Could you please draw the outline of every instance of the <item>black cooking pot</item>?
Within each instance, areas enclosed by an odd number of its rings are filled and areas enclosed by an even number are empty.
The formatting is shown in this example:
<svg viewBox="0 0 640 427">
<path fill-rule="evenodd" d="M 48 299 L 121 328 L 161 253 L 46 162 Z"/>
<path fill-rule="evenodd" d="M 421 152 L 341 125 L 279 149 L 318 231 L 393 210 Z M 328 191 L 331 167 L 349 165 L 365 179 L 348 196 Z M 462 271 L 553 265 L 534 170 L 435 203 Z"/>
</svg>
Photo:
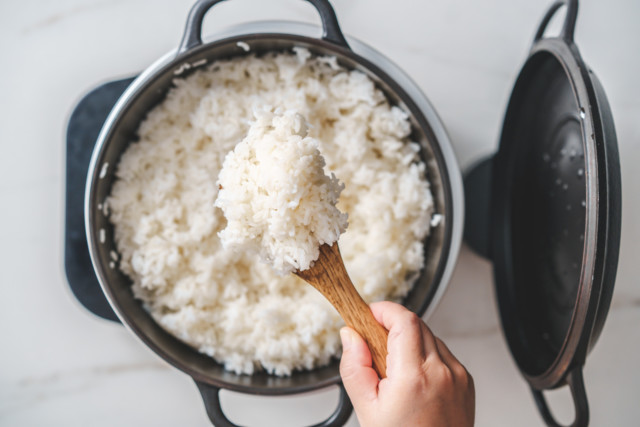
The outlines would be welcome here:
<svg viewBox="0 0 640 427">
<path fill-rule="evenodd" d="M 526 61 L 517 79 L 507 108 L 498 152 L 493 158 L 478 165 L 465 178 L 468 208 L 482 215 L 468 216 L 464 236 L 473 247 L 493 261 L 497 299 L 503 328 L 510 350 L 522 374 L 529 384 L 542 417 L 549 426 L 560 426 L 552 415 L 542 392 L 568 384 L 575 404 L 574 426 L 586 426 L 590 417 L 582 373 L 586 358 L 601 332 L 613 294 L 620 241 L 621 217 L 621 180 L 616 135 L 612 115 L 602 86 L 591 69 L 583 61 L 574 40 L 578 6 L 577 0 L 556 1 L 543 18 Z M 567 11 L 560 36 L 545 37 L 546 28 L 552 17 L 563 5 Z"/>
<path fill-rule="evenodd" d="M 110 252 L 117 251 L 113 241 L 113 229 L 101 206 L 111 190 L 115 167 L 121 155 L 136 137 L 136 130 L 148 112 L 164 98 L 174 79 L 185 76 L 203 64 L 247 54 L 239 42 L 247 43 L 253 53 L 289 51 L 297 45 L 306 48 L 314 54 L 335 56 L 342 66 L 366 73 L 386 95 L 391 104 L 401 106 L 409 113 L 413 130 L 411 139 L 420 143 L 422 158 L 425 162 L 437 213 L 442 214 L 442 220 L 425 242 L 425 266 L 403 304 L 420 315 L 432 310 L 443 292 L 454 265 L 462 234 L 463 203 L 461 178 L 449 141 L 443 127 L 433 109 L 419 89 L 398 68 L 366 46 L 354 40 L 347 42 L 340 29 L 333 10 L 327 0 L 308 0 L 321 16 L 323 33 L 321 38 L 270 31 L 227 36 L 205 44 L 201 38 L 201 27 L 205 12 L 222 0 L 199 0 L 191 10 L 180 47 L 148 68 L 129 86 L 112 110 L 101 131 L 91 159 L 85 197 L 85 225 L 92 262 L 102 288 L 118 317 L 134 334 L 163 359 L 193 378 L 200 390 L 210 419 L 217 426 L 233 425 L 222 412 L 218 394 L 221 389 L 261 395 L 279 395 L 304 392 L 337 384 L 341 391 L 338 407 L 328 419 L 319 425 L 343 425 L 351 414 L 352 407 L 340 380 L 337 359 L 325 367 L 293 374 L 289 377 L 276 377 L 262 372 L 251 376 L 237 375 L 224 370 L 223 366 L 172 336 L 157 324 L 132 293 L 130 279 L 113 266 Z M 350 44 L 359 48 L 361 55 L 351 49 Z M 376 58 L 376 63 L 367 58 Z"/>
</svg>

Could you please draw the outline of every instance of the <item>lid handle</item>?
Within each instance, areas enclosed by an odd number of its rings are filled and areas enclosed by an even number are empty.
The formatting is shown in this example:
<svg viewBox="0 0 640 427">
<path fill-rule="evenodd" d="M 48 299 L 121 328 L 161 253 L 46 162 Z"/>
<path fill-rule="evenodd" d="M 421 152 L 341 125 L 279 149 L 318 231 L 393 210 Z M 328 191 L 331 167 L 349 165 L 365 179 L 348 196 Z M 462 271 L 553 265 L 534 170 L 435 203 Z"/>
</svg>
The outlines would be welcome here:
<svg viewBox="0 0 640 427">
<path fill-rule="evenodd" d="M 558 0 L 550 7 L 543 19 L 535 35 L 534 42 L 536 42 L 542 38 L 547 26 L 557 10 L 564 6 L 568 7 L 567 8 L 564 24 L 560 36 L 568 43 L 573 43 L 578 9 L 578 0 Z"/>
<path fill-rule="evenodd" d="M 586 427 L 589 422 L 589 412 L 588 403 L 585 390 L 582 372 L 582 365 L 569 372 L 566 381 L 569 386 L 575 407 L 575 418 L 570 427 Z M 533 395 L 539 410 L 546 424 L 551 427 L 563 427 L 555 419 L 552 414 L 543 395 L 542 391 L 538 390 L 532 389 Z"/>
</svg>

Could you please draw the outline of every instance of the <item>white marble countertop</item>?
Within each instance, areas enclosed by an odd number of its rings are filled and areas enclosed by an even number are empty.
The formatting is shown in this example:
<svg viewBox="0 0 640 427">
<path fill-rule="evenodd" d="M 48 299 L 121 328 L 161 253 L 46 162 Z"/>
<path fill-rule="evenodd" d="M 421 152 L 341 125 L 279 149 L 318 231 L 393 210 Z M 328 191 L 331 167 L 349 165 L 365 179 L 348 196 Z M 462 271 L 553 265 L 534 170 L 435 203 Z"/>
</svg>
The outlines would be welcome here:
<svg viewBox="0 0 640 427">
<path fill-rule="evenodd" d="M 190 378 L 164 363 L 120 325 L 94 317 L 75 300 L 68 287 L 63 267 L 65 132 L 69 113 L 84 93 L 101 82 L 139 72 L 164 53 L 176 47 L 192 0 L 159 1 L 155 0 L 34 0 L 0 2 L 0 49 L 2 53 L 0 191 L 3 209 L 0 213 L 0 283 L 3 291 L 0 300 L 0 425 L 17 426 L 209 425 L 198 391 Z M 433 1 L 333 0 L 343 31 L 379 49 L 404 69 L 428 95 L 448 129 L 463 169 L 495 150 L 506 103 L 517 72 L 524 61 L 536 26 L 551 0 L 459 0 Z M 611 311 L 599 342 L 586 361 L 585 378 L 593 426 L 636 426 L 640 417 L 640 371 L 637 362 L 640 351 L 640 301 L 638 252 L 640 239 L 640 96 L 640 3 L 635 0 L 582 1 L 575 38 L 587 63 L 595 70 L 606 90 L 616 123 L 622 166 L 623 190 L 623 234 L 618 276 Z M 509 354 L 499 326 L 493 294 L 490 265 L 464 247 L 448 291 L 429 323 L 473 373 L 477 385 L 477 426 L 542 426 L 530 393 Z M 222 404 L 231 419 L 238 423 L 266 426 L 303 425 L 323 419 L 335 405 L 337 393 L 331 389 L 307 395 L 288 397 L 256 397 L 224 392 Z M 295 0 L 239 0 L 222 4 L 206 19 L 205 34 L 227 25 L 262 19 L 285 19 L 319 23 L 311 6 Z M 570 422 L 573 410 L 567 389 L 549 393 L 552 406 L 562 421 Z M 348 425 L 358 425 L 354 416 Z"/>
</svg>

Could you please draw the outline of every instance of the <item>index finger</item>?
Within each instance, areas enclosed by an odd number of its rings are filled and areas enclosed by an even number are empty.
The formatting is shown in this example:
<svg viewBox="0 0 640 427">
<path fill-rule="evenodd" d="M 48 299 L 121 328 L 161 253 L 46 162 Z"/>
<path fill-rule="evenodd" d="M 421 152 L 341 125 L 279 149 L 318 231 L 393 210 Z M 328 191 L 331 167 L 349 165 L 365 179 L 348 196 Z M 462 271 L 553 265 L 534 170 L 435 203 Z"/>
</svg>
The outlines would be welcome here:
<svg viewBox="0 0 640 427">
<path fill-rule="evenodd" d="M 371 304 L 371 309 L 375 317 L 389 332 L 387 344 L 388 355 L 387 364 L 387 375 L 392 376 L 394 372 L 405 372 L 411 375 L 421 369 L 427 354 L 437 354 L 437 347 L 433 336 L 429 334 L 424 334 L 422 328 L 423 322 L 417 315 L 399 304 L 384 301 Z"/>
</svg>

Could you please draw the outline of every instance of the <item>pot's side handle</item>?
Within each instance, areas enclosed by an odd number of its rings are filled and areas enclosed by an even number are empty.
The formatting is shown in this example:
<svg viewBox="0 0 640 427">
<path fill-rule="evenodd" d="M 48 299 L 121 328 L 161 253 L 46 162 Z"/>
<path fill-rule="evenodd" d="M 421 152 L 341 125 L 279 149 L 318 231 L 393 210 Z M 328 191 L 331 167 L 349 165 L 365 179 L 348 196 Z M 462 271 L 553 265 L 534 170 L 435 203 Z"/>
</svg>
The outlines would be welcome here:
<svg viewBox="0 0 640 427">
<path fill-rule="evenodd" d="M 575 418 L 570 427 L 586 427 L 589 423 L 589 410 L 583 378 L 581 365 L 571 371 L 568 375 L 567 380 L 575 406 Z M 533 395 L 539 410 L 546 424 L 551 427 L 563 427 L 555 419 L 551 413 L 545 398 L 541 391 L 532 389 Z"/>
<path fill-rule="evenodd" d="M 208 416 L 213 425 L 217 427 L 240 427 L 232 422 L 223 414 L 219 395 L 220 388 L 207 384 L 201 382 L 195 381 L 202 396 Z M 338 405 L 335 411 L 324 421 L 310 427 L 339 427 L 344 425 L 348 420 L 351 415 L 353 408 L 350 400 L 343 385 L 339 383 L 339 388 L 340 392 Z"/>
<path fill-rule="evenodd" d="M 353 407 L 349 397 L 343 384 L 339 382 L 338 386 L 340 391 L 338 405 L 335 411 L 323 422 L 316 424 L 310 427 L 334 427 L 332 426 L 340 427 L 347 423 L 353 411 Z"/>
<path fill-rule="evenodd" d="M 542 38 L 547 27 L 551 19 L 562 6 L 567 6 L 566 14 L 562 30 L 560 36 L 568 43 L 573 43 L 578 9 L 578 0 L 557 0 L 549 9 L 543 18 L 534 37 L 534 42 L 536 42 Z"/>
<path fill-rule="evenodd" d="M 191 9 L 188 16 L 182 40 L 178 49 L 178 56 L 202 44 L 202 24 L 207 11 L 218 3 L 225 0 L 198 0 Z M 322 39 L 348 49 L 350 48 L 339 26 L 335 12 L 328 0 L 306 0 L 314 6 L 318 12 L 321 18 L 323 29 Z"/>
<path fill-rule="evenodd" d="M 344 36 L 340 27 L 334 10 L 328 0 L 306 0 L 314 6 L 320 15 L 323 27 L 322 39 L 343 47 L 350 49 L 350 48 Z"/>
<path fill-rule="evenodd" d="M 208 417 L 214 426 L 219 427 L 239 427 L 230 421 L 223 413 L 219 396 L 220 388 L 196 381 L 195 381 L 203 399 Z"/>
</svg>

